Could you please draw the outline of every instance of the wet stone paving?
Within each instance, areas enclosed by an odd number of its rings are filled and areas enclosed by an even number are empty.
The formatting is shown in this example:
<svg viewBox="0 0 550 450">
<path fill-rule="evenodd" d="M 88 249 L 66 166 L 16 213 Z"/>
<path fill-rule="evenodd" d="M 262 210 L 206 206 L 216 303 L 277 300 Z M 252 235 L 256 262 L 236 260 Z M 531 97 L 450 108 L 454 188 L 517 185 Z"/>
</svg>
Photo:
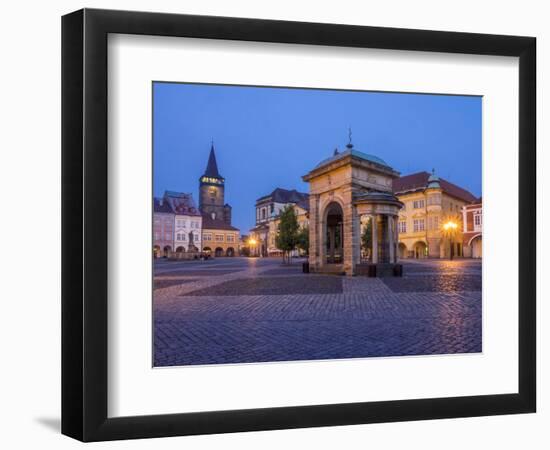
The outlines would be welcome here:
<svg viewBox="0 0 550 450">
<path fill-rule="evenodd" d="M 404 260 L 404 277 L 376 278 L 310 274 L 302 274 L 301 260 L 284 267 L 280 259 L 264 258 L 219 258 L 215 260 L 173 262 L 162 260 L 155 261 L 154 294 L 154 366 L 194 365 L 414 355 L 470 353 L 481 352 L 481 262 L 473 260 Z"/>
</svg>

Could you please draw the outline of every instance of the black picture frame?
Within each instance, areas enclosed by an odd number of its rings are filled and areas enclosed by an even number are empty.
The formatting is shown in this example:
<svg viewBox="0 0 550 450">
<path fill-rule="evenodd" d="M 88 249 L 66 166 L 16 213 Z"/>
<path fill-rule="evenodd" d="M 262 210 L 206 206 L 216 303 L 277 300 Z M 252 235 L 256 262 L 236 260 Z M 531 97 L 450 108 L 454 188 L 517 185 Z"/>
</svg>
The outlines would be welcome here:
<svg viewBox="0 0 550 450">
<path fill-rule="evenodd" d="M 341 425 L 535 412 L 536 406 L 536 74 L 536 38 L 530 37 L 478 34 L 235 18 L 84 9 L 62 17 L 62 433 L 83 441 L 91 441 Z M 107 197 L 107 37 L 109 33 L 184 37 L 350 47 L 511 56 L 519 57 L 519 292 L 519 392 L 494 395 L 338 404 L 107 418 L 108 383 L 107 376 L 107 268 Z"/>
</svg>

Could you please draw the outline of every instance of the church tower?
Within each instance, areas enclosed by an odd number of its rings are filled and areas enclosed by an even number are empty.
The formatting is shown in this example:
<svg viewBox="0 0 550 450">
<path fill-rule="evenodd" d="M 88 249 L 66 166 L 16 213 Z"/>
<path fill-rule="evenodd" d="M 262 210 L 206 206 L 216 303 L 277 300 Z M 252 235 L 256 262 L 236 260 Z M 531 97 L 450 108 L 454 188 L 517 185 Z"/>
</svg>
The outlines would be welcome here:
<svg viewBox="0 0 550 450">
<path fill-rule="evenodd" d="M 225 179 L 219 174 L 214 147 L 212 142 L 206 170 L 199 180 L 199 209 L 204 215 L 208 215 L 211 219 L 218 220 L 223 220 L 226 224 L 231 224 L 231 206 L 224 204 L 224 191 Z"/>
</svg>

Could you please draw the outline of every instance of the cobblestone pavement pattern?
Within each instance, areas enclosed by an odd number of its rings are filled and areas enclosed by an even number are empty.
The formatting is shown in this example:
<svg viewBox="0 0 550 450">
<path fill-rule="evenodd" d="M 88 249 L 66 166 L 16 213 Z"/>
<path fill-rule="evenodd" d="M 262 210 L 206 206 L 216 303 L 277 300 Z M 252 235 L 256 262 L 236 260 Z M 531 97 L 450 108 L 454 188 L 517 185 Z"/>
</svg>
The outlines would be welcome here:
<svg viewBox="0 0 550 450">
<path fill-rule="evenodd" d="M 481 352 L 481 262 L 472 260 L 424 260 L 404 261 L 404 278 L 344 277 L 301 273 L 301 264 L 295 262 L 289 267 L 282 266 L 279 259 L 220 258 L 212 261 L 172 262 L 161 260 L 155 262 L 154 297 L 154 366 L 194 365 L 388 356 Z"/>
</svg>

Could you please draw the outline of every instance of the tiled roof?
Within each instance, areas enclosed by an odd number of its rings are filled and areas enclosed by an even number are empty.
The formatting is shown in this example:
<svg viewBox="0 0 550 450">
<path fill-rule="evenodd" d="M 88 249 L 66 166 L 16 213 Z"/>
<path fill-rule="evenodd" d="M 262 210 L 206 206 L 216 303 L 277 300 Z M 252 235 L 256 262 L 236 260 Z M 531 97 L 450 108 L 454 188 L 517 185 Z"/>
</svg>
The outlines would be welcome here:
<svg viewBox="0 0 550 450">
<path fill-rule="evenodd" d="M 231 225 L 220 219 L 212 219 L 211 215 L 204 213 L 202 216 L 202 228 L 207 229 L 226 230 L 239 231 L 239 229 Z"/>
<path fill-rule="evenodd" d="M 171 207 L 164 199 L 160 198 L 154 198 L 153 201 L 153 211 L 156 213 L 169 213 L 173 214 L 173 211 Z"/>
<path fill-rule="evenodd" d="M 265 196 L 258 198 L 257 201 L 258 202 L 269 199 L 274 202 L 279 203 L 294 203 L 298 204 L 304 201 L 308 201 L 309 194 L 296 191 L 295 189 L 291 190 L 281 188 L 277 188 L 269 194 Z"/>
<path fill-rule="evenodd" d="M 402 193 L 425 189 L 428 183 L 429 173 L 424 171 L 404 176 L 393 180 L 393 192 L 397 194 Z M 476 197 L 468 191 L 440 177 L 439 181 L 443 192 L 451 196 L 469 203 L 477 201 Z"/>
<path fill-rule="evenodd" d="M 188 193 L 184 193 L 172 191 L 165 191 L 164 197 L 164 201 L 169 204 L 175 214 L 193 216 L 200 216 L 200 213 L 193 199 L 192 194 Z"/>
</svg>

